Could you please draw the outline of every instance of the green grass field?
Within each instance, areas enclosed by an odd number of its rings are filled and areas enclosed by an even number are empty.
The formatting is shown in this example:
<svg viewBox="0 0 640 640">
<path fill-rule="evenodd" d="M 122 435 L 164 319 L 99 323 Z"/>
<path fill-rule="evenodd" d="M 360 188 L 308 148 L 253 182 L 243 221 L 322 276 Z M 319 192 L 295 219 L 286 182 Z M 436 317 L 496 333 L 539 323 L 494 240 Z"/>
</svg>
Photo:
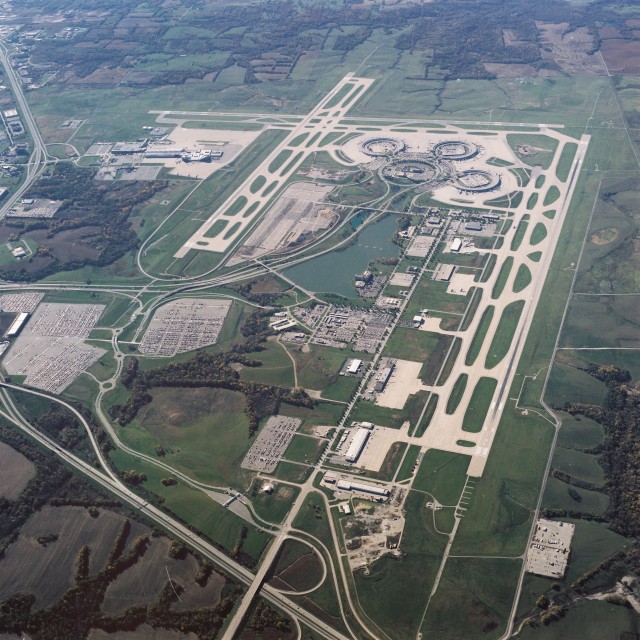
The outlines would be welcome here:
<svg viewBox="0 0 640 640">
<path fill-rule="evenodd" d="M 426 453 L 415 476 L 412 488 L 429 493 L 440 503 L 447 506 L 453 506 L 457 504 L 465 484 L 470 457 L 468 456 L 434 449 L 430 449 Z"/>
<path fill-rule="evenodd" d="M 475 433 L 481 431 L 486 416 L 494 393 L 497 386 L 497 379 L 486 377 L 481 377 L 474 390 L 465 413 L 462 427 L 464 431 Z"/>
<path fill-rule="evenodd" d="M 288 513 L 300 490 L 296 487 L 279 483 L 272 494 L 267 494 L 260 490 L 263 483 L 262 479 L 256 479 L 253 484 L 251 493 L 251 502 L 258 516 L 269 522 L 280 523 Z M 255 495 L 253 495 L 253 489 L 255 489 Z"/>
<path fill-rule="evenodd" d="M 561 182 L 566 182 L 578 147 L 577 143 L 567 142 L 564 146 L 560 158 L 556 167 L 556 175 Z"/>
<path fill-rule="evenodd" d="M 481 350 L 487 333 L 492 321 L 495 310 L 494 306 L 490 305 L 484 311 L 465 357 L 465 365 L 470 366 L 474 363 Z"/>
<path fill-rule="evenodd" d="M 415 471 L 415 468 L 418 455 L 420 452 L 420 446 L 416 445 L 410 445 L 407 451 L 403 461 L 397 473 L 395 481 L 400 482 L 409 479 Z"/>
<path fill-rule="evenodd" d="M 598 486 L 603 486 L 605 478 L 603 469 L 598 462 L 597 455 L 590 454 L 574 449 L 561 447 L 557 447 L 554 454 L 551 466 L 565 472 L 577 478 L 591 483 Z"/>
<path fill-rule="evenodd" d="M 427 391 L 420 391 L 414 395 L 410 395 L 403 409 L 393 409 L 377 406 L 373 402 L 361 400 L 357 403 L 350 418 L 357 421 L 368 421 L 381 426 L 386 426 L 392 428 L 401 428 L 404 422 L 408 420 L 411 424 L 415 424 L 419 417 L 427 397 Z"/>
<path fill-rule="evenodd" d="M 524 305 L 524 301 L 517 301 L 509 304 L 505 307 L 497 327 L 486 357 L 485 366 L 490 369 L 500 363 L 510 350 L 513 339 Z"/>
<path fill-rule="evenodd" d="M 521 560 L 492 559 L 450 558 L 447 562 L 438 590 L 431 602 L 422 629 L 424 637 L 442 640 L 458 640 L 462 638 L 499 638 L 504 631 L 513 600 L 513 588 L 521 568 Z"/>
<path fill-rule="evenodd" d="M 553 185 L 547 190 L 543 202 L 543 206 L 547 206 L 552 204 L 558 200 L 560 196 L 560 191 L 557 186 Z"/>
<path fill-rule="evenodd" d="M 453 555 L 485 555 L 514 556 L 523 553 L 531 525 L 532 511 L 537 501 L 554 429 L 548 422 L 535 415 L 522 416 L 508 411 L 500 422 L 487 463 L 482 476 L 475 485 L 468 510 L 459 527 L 452 549 Z"/>
<path fill-rule="evenodd" d="M 537 245 L 545 239 L 547 235 L 546 225 L 541 222 L 537 222 L 531 234 L 530 239 L 530 244 L 533 246 Z"/>
<path fill-rule="evenodd" d="M 514 261 L 513 256 L 508 256 L 502 264 L 491 294 L 492 299 L 498 299 L 503 291 L 511 271 Z"/>
<path fill-rule="evenodd" d="M 606 494 L 581 488 L 573 487 L 562 481 L 551 476 L 547 481 L 543 502 L 543 508 L 582 512 L 599 516 L 604 516 L 610 500 Z"/>
<path fill-rule="evenodd" d="M 518 268 L 514 281 L 513 286 L 513 293 L 519 293 L 525 289 L 531 283 L 532 279 L 532 275 L 530 270 L 525 264 L 521 264 Z"/>
<path fill-rule="evenodd" d="M 558 445 L 568 448 L 583 449 L 589 449 L 594 448 L 602 444 L 604 436 L 604 429 L 600 424 L 586 417 L 577 415 L 572 415 L 565 412 L 558 412 L 558 416 L 561 420 L 562 424 L 558 437 Z"/>
<path fill-rule="evenodd" d="M 625 637 L 621 632 L 628 632 L 631 639 L 637 632 L 637 620 L 635 615 L 626 608 L 599 601 L 588 600 L 578 603 L 575 607 L 571 608 L 564 618 L 547 626 L 541 625 L 534 628 L 530 627 L 525 627 L 520 637 L 524 640 L 565 640 L 569 638 L 580 638 L 580 640 L 620 640 Z"/>
<path fill-rule="evenodd" d="M 523 156 L 519 156 L 522 162 L 531 166 L 540 166 L 544 169 L 548 169 L 551 165 L 558 146 L 558 141 L 554 138 L 541 134 L 507 134 L 507 142 L 516 154 L 519 146 L 526 146 L 534 148 L 535 154 L 529 157 Z"/>
<path fill-rule="evenodd" d="M 244 413 L 245 400 L 241 393 L 219 389 L 197 388 L 192 389 L 176 388 L 158 388 L 151 391 L 153 401 L 142 409 L 135 420 L 125 427 L 119 428 L 118 432 L 123 441 L 133 448 L 151 455 L 156 455 L 156 448 L 161 447 L 166 452 L 162 460 L 200 481 L 247 490 L 253 474 L 240 468 L 240 464 L 252 441 L 248 436 L 248 421 Z"/>
<path fill-rule="evenodd" d="M 283 458 L 290 461 L 311 464 L 315 464 L 326 444 L 325 440 L 319 439 L 298 433 L 293 439 L 284 454 Z"/>
<path fill-rule="evenodd" d="M 447 401 L 446 409 L 446 413 L 450 415 L 455 413 L 465 391 L 468 379 L 468 374 L 464 373 L 459 376 L 454 385 Z"/>
<path fill-rule="evenodd" d="M 435 412 L 439 398 L 438 394 L 431 394 L 427 403 L 424 414 L 420 423 L 416 425 L 414 435 L 417 437 L 421 437 L 429 426 Z"/>
<path fill-rule="evenodd" d="M 424 362 L 438 346 L 439 340 L 439 334 L 401 327 L 397 327 L 387 342 L 384 356 L 417 362 Z"/>
<path fill-rule="evenodd" d="M 526 234 L 528 227 L 529 214 L 525 214 L 522 219 L 515 231 L 514 235 L 512 239 L 510 247 L 512 251 L 517 251 L 519 248 Z"/>
<path fill-rule="evenodd" d="M 463 343 L 461 338 L 455 337 L 450 350 L 445 362 L 440 376 L 436 382 L 438 386 L 445 384 L 454 367 L 460 352 Z"/>
</svg>

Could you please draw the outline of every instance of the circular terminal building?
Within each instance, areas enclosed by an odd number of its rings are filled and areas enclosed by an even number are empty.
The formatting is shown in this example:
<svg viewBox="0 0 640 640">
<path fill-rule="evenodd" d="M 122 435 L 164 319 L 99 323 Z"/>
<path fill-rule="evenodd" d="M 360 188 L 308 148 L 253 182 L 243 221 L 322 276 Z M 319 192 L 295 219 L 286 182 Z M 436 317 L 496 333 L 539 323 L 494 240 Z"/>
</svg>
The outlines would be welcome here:
<svg viewBox="0 0 640 640">
<path fill-rule="evenodd" d="M 458 174 L 454 182 L 454 186 L 458 189 L 467 193 L 483 193 L 492 191 L 499 188 L 501 184 L 501 176 L 488 171 L 471 169 Z"/>
<path fill-rule="evenodd" d="M 400 186 L 407 186 L 419 184 L 436 186 L 450 179 L 452 172 L 449 164 L 423 154 L 404 154 L 391 160 L 381 168 L 380 173 L 381 178 L 387 181 Z"/>
<path fill-rule="evenodd" d="M 364 141 L 360 144 L 360 150 L 365 154 L 371 157 L 381 157 L 392 156 L 402 152 L 406 146 L 402 140 L 391 138 L 378 137 L 376 138 L 371 138 Z"/>
<path fill-rule="evenodd" d="M 443 141 L 433 145 L 432 150 L 433 155 L 444 160 L 455 161 L 467 161 L 477 156 L 481 149 L 473 143 L 464 141 Z"/>
</svg>

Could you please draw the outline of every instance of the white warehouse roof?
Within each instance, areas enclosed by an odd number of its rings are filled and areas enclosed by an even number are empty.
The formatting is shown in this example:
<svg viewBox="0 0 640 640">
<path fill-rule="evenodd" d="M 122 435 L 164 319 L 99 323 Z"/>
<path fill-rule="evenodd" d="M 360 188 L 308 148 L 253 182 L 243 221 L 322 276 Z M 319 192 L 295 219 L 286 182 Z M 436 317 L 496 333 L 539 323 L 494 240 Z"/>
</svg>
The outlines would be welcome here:
<svg viewBox="0 0 640 640">
<path fill-rule="evenodd" d="M 355 462 L 359 457 L 370 435 L 370 431 L 365 428 L 359 428 L 353 438 L 346 453 L 346 462 Z"/>
</svg>

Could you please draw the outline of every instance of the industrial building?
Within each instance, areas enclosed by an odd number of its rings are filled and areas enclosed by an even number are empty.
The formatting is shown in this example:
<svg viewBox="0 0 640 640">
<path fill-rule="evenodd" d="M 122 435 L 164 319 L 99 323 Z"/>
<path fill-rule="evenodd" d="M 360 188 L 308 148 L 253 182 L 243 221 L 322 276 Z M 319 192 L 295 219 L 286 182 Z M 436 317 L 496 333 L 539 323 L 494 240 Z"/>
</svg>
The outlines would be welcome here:
<svg viewBox="0 0 640 640">
<path fill-rule="evenodd" d="M 15 319 L 5 334 L 5 337 L 13 337 L 17 336 L 23 327 L 29 317 L 29 313 L 25 312 L 21 312 Z"/>
<path fill-rule="evenodd" d="M 382 486 L 369 483 L 341 479 L 336 483 L 336 487 L 341 490 L 350 491 L 359 491 L 385 497 L 389 495 L 389 490 Z"/>
<path fill-rule="evenodd" d="M 345 457 L 346 461 L 352 463 L 356 462 L 363 450 L 370 435 L 370 430 L 363 428 L 359 428 L 356 432 L 350 444 Z"/>
<path fill-rule="evenodd" d="M 384 390 L 392 374 L 396 364 L 390 363 L 385 367 L 377 374 L 375 383 L 374 387 L 374 391 L 380 393 Z"/>
<path fill-rule="evenodd" d="M 450 248 L 451 252 L 455 252 L 456 253 L 460 252 L 460 251 L 462 247 L 462 239 L 458 238 L 455 238 L 452 243 Z"/>
<path fill-rule="evenodd" d="M 483 229 L 483 225 L 477 222 L 469 222 L 465 224 L 465 229 L 466 231 L 477 232 L 481 232 Z"/>
</svg>

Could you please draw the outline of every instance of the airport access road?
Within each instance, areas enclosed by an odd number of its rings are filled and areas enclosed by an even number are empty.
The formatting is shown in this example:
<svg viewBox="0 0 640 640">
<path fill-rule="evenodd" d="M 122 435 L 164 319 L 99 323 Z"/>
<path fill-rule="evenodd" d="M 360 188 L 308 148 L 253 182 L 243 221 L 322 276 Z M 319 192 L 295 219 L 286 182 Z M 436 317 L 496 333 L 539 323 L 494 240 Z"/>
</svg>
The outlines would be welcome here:
<svg viewBox="0 0 640 640">
<path fill-rule="evenodd" d="M 5 70 L 5 75 L 10 85 L 21 114 L 23 123 L 28 131 L 33 142 L 34 148 L 27 165 L 25 179 L 18 189 L 11 195 L 0 209 L 0 219 L 4 217 L 17 200 L 24 195 L 45 168 L 47 161 L 47 154 L 45 145 L 29 106 L 24 96 L 20 80 L 13 69 L 10 59 L 10 51 L 6 44 L 0 42 L 0 62 Z"/>
</svg>

